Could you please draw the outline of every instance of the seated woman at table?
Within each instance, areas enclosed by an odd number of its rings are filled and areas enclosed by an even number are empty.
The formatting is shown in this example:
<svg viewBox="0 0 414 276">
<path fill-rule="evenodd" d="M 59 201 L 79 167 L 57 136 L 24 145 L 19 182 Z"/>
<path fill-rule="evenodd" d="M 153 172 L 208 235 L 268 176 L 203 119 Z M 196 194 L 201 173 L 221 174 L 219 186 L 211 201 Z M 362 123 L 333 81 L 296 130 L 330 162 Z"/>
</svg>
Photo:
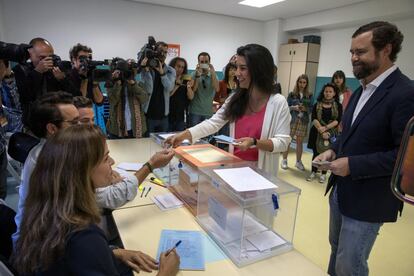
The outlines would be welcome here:
<svg viewBox="0 0 414 276">
<path fill-rule="evenodd" d="M 290 122 L 291 118 L 286 99 L 282 95 L 275 93 L 273 75 L 274 65 L 272 56 L 267 48 L 256 44 L 248 44 L 237 49 L 237 58 L 236 62 L 237 68 L 236 75 L 239 85 L 235 92 L 227 99 L 222 107 L 209 119 L 193 127 L 168 138 L 165 143 L 176 147 L 185 139 L 192 141 L 215 133 L 230 121 L 230 136 L 236 139 L 236 143 L 230 146 L 230 151 L 242 159 L 252 161 L 258 161 L 258 167 L 276 176 L 279 160 L 279 153 L 286 151 L 290 142 Z"/>
<path fill-rule="evenodd" d="M 120 249 L 110 249 L 105 236 L 101 229 L 97 227 L 100 216 L 93 189 L 105 185 L 111 181 L 111 160 L 104 136 L 98 127 L 91 125 L 75 125 L 61 131 L 47 141 L 39 156 L 37 164 L 32 174 L 21 229 L 21 235 L 17 242 L 13 259 L 14 266 L 21 274 L 28 275 L 132 275 L 132 268 L 135 272 L 158 270 L 158 275 L 174 275 L 178 272 L 179 258 L 175 251 L 161 255 L 159 264 L 151 257 L 139 251 Z"/>
</svg>

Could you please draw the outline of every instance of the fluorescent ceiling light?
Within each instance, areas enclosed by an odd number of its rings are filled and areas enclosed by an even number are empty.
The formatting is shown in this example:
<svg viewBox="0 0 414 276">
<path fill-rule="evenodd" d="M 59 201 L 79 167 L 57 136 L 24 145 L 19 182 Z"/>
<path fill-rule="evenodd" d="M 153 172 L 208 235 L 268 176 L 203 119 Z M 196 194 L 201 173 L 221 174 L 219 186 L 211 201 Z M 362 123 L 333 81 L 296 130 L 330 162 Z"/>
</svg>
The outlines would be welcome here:
<svg viewBox="0 0 414 276">
<path fill-rule="evenodd" d="M 250 6 L 260 8 L 270 5 L 280 2 L 286 1 L 284 0 L 245 0 L 238 3 L 238 4 Z"/>
</svg>

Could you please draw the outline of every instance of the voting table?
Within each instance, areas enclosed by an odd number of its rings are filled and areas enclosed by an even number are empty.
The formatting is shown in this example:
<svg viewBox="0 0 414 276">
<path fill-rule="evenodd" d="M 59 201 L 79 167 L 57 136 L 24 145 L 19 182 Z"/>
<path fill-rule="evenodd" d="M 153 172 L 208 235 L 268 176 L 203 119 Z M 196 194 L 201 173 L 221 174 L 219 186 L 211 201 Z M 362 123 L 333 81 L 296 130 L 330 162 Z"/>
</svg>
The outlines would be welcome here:
<svg viewBox="0 0 414 276">
<path fill-rule="evenodd" d="M 113 216 L 125 248 L 142 251 L 152 256 L 156 256 L 162 229 L 202 231 L 204 238 L 205 271 L 180 271 L 178 275 L 194 275 L 198 274 L 211 275 L 293 275 L 326 275 L 326 273 L 294 249 L 286 253 L 253 263 L 241 268 L 237 267 L 204 231 L 197 222 L 194 216 L 187 209 L 182 207 L 177 209 L 162 211 L 151 200 L 152 196 L 168 194 L 169 190 L 149 182 L 148 177 L 143 186 L 152 188 L 149 196 L 140 198 L 140 190 L 137 197 L 132 201 L 113 212 Z M 116 163 L 125 162 L 146 162 L 152 154 L 162 148 L 147 137 L 143 139 L 109 140 L 108 144 L 110 152 Z M 150 275 L 156 275 L 155 271 Z"/>
</svg>

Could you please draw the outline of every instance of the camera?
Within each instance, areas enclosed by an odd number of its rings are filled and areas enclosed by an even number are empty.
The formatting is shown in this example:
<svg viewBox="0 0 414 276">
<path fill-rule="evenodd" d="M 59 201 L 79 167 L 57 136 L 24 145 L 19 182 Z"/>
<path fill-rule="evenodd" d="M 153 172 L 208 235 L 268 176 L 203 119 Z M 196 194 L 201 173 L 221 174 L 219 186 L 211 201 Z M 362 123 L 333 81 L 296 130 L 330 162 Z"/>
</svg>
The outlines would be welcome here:
<svg viewBox="0 0 414 276">
<path fill-rule="evenodd" d="M 54 54 L 50 56 L 52 58 L 53 64 L 54 67 L 58 67 L 62 72 L 67 72 L 71 70 L 72 66 L 70 61 L 62 61 L 60 57 L 60 56 Z"/>
<path fill-rule="evenodd" d="M 28 50 L 31 46 L 26 44 L 22 44 L 18 45 L 17 44 L 7 43 L 0 41 L 0 59 L 3 59 L 20 63 L 24 63 L 30 56 Z"/>
<path fill-rule="evenodd" d="M 112 60 L 111 65 L 111 71 L 114 72 L 115 70 L 119 70 L 120 72 L 119 78 L 116 80 L 120 80 L 122 81 L 132 79 L 136 76 L 135 75 L 134 69 L 138 69 L 138 63 L 137 63 L 132 60 L 127 61 L 121 58 L 116 57 Z"/>
<path fill-rule="evenodd" d="M 96 66 L 107 65 L 109 64 L 109 62 L 108 60 L 100 61 L 95 61 L 90 58 L 91 57 L 84 56 L 80 56 L 79 59 L 80 65 L 80 69 L 83 71 L 87 71 L 94 70 L 98 67 Z"/>
<path fill-rule="evenodd" d="M 149 36 L 148 39 L 148 43 L 144 45 L 138 53 L 137 55 L 138 65 L 138 71 L 142 70 L 141 65 L 143 59 L 145 58 L 149 59 L 147 61 L 146 67 L 147 66 L 151 68 L 155 68 L 159 66 L 160 61 L 163 57 L 163 54 L 156 49 L 156 42 L 153 36 Z"/>
</svg>

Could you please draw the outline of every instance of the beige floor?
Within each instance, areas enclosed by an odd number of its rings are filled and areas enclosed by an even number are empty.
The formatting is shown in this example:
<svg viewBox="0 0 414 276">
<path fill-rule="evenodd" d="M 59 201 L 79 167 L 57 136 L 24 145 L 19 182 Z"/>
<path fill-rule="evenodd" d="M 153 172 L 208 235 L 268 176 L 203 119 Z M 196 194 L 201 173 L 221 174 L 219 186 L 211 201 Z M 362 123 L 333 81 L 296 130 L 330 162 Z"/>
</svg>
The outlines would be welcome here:
<svg viewBox="0 0 414 276">
<path fill-rule="evenodd" d="M 299 202 L 296 229 L 294 240 L 294 244 L 295 248 L 326 271 L 328 265 L 330 250 L 328 239 L 328 215 L 329 211 L 328 202 L 328 197 L 324 195 L 326 184 L 320 184 L 316 179 L 312 182 L 308 182 L 304 179 L 309 173 L 310 169 L 311 157 L 311 153 L 305 153 L 302 159 L 307 172 L 301 172 L 294 167 L 296 160 L 295 154 L 292 150 L 288 157 L 289 169 L 285 170 L 279 169 L 279 176 L 286 181 L 298 187 L 302 190 Z M 396 276 L 414 276 L 414 206 L 405 204 L 403 214 L 396 223 L 385 224 L 382 228 L 369 258 L 370 275 L 387 276 L 391 275 Z"/>
</svg>

